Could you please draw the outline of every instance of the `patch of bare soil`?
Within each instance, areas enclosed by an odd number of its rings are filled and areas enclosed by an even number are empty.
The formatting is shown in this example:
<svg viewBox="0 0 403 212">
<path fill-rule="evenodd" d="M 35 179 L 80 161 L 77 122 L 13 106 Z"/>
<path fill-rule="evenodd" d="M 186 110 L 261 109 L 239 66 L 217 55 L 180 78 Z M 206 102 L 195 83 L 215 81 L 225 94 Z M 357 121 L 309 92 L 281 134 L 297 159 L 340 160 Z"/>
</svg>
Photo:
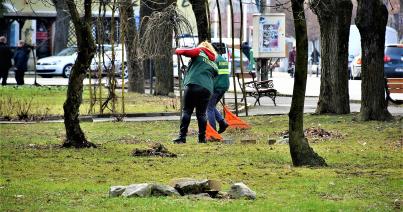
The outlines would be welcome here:
<svg viewBox="0 0 403 212">
<path fill-rule="evenodd" d="M 170 157 L 177 157 L 177 155 L 175 153 L 169 152 L 167 148 L 163 145 L 160 143 L 155 143 L 154 145 L 153 143 L 149 149 L 134 149 L 132 153 L 132 156 L 136 157 L 140 156 L 151 156 Z"/>
<path fill-rule="evenodd" d="M 387 143 L 387 147 L 388 145 L 390 149 L 397 150 L 402 150 L 403 148 L 403 137 L 400 137 L 398 140 L 390 142 Z"/>
<path fill-rule="evenodd" d="M 326 130 L 319 127 L 312 127 L 304 130 L 304 134 L 308 139 L 312 139 L 312 142 L 315 142 L 319 140 L 338 139 L 342 139 L 344 136 L 339 132 L 326 131 Z M 289 133 L 287 129 L 286 131 L 280 132 L 276 132 L 275 135 L 283 136 L 284 137 L 288 137 Z"/>
<path fill-rule="evenodd" d="M 23 145 L 23 148 L 27 148 L 39 150 L 54 149 L 61 148 L 61 145 L 59 144 L 26 144 L 28 145 Z"/>
</svg>

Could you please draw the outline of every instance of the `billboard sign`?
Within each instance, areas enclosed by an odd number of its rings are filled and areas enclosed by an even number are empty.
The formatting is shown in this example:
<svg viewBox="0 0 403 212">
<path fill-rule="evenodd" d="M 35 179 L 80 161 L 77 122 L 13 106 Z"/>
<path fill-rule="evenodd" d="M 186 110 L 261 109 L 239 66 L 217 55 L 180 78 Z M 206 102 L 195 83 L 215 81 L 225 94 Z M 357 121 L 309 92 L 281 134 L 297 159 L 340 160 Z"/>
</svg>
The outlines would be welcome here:
<svg viewBox="0 0 403 212">
<path fill-rule="evenodd" d="M 255 55 L 254 56 L 255 58 L 286 57 L 287 53 L 286 51 L 285 38 L 285 14 L 281 13 L 272 13 L 268 14 L 253 14 L 253 30 L 254 28 L 253 37 L 253 47 Z"/>
</svg>

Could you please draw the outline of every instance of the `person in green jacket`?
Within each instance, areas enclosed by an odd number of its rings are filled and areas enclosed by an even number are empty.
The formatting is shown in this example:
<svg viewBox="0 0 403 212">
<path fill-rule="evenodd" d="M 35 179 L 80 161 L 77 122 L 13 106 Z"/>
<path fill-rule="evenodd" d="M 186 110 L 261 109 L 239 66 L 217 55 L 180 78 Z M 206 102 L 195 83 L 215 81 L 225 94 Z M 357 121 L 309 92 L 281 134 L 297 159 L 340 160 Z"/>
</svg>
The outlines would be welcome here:
<svg viewBox="0 0 403 212">
<path fill-rule="evenodd" d="M 230 72 L 229 70 L 228 61 L 223 58 L 219 53 L 216 60 L 218 68 L 218 76 L 214 80 L 214 91 L 209 101 L 207 111 L 208 120 L 211 126 L 216 130 L 216 120 L 219 125 L 218 133 L 222 133 L 227 129 L 228 125 L 223 117 L 216 107 L 217 103 L 221 100 L 225 93 L 228 89 L 230 85 L 229 76 Z M 216 50 L 217 52 L 217 47 Z"/>
<path fill-rule="evenodd" d="M 177 49 L 175 54 L 186 56 L 191 58 L 191 62 L 183 82 L 184 90 L 183 103 L 184 101 L 183 111 L 181 120 L 179 136 L 172 141 L 175 143 L 186 143 L 186 137 L 192 114 L 194 109 L 196 108 L 196 115 L 199 129 L 198 140 L 199 143 L 206 143 L 205 135 L 207 122 L 206 113 L 208 103 L 211 95 L 214 89 L 213 79 L 217 74 L 218 68 L 215 61 L 217 53 L 209 42 L 205 41 L 200 43 L 198 47 L 190 49 Z"/>
</svg>

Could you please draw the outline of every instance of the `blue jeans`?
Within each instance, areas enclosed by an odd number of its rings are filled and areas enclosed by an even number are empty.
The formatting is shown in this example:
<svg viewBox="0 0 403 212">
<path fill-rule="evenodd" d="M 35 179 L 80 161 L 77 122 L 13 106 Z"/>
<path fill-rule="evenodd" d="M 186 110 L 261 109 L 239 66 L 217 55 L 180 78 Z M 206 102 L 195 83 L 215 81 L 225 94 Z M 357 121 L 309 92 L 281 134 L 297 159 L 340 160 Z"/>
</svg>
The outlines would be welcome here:
<svg viewBox="0 0 403 212">
<path fill-rule="evenodd" d="M 208 120 L 211 126 L 215 129 L 216 129 L 216 121 L 220 123 L 220 122 L 224 121 L 224 119 L 221 114 L 216 108 L 216 105 L 221 99 L 224 95 L 225 91 L 214 91 L 214 92 L 210 99 L 208 104 L 207 111 Z"/>
</svg>

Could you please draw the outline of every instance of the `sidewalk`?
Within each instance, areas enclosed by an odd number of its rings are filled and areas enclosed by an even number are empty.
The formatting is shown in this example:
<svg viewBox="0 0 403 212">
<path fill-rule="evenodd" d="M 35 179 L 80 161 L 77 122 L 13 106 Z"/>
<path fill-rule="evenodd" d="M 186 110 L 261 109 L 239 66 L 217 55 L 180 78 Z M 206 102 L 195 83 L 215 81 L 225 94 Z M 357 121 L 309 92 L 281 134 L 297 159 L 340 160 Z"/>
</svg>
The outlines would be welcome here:
<svg viewBox="0 0 403 212">
<path fill-rule="evenodd" d="M 274 83 L 274 87 L 280 94 L 285 95 L 291 96 L 293 92 L 294 78 L 291 78 L 289 74 L 285 72 L 273 72 L 271 80 L 272 79 Z M 307 97 L 318 97 L 320 93 L 320 74 L 318 78 L 316 75 L 308 75 L 307 79 L 306 94 Z M 349 90 L 350 100 L 361 100 L 361 80 L 349 80 Z M 230 87 L 230 91 L 234 91 L 232 76 L 230 80 L 231 85 Z M 236 82 L 237 86 L 237 91 L 240 92 L 239 84 Z M 246 78 L 246 81 L 251 80 Z"/>
</svg>

